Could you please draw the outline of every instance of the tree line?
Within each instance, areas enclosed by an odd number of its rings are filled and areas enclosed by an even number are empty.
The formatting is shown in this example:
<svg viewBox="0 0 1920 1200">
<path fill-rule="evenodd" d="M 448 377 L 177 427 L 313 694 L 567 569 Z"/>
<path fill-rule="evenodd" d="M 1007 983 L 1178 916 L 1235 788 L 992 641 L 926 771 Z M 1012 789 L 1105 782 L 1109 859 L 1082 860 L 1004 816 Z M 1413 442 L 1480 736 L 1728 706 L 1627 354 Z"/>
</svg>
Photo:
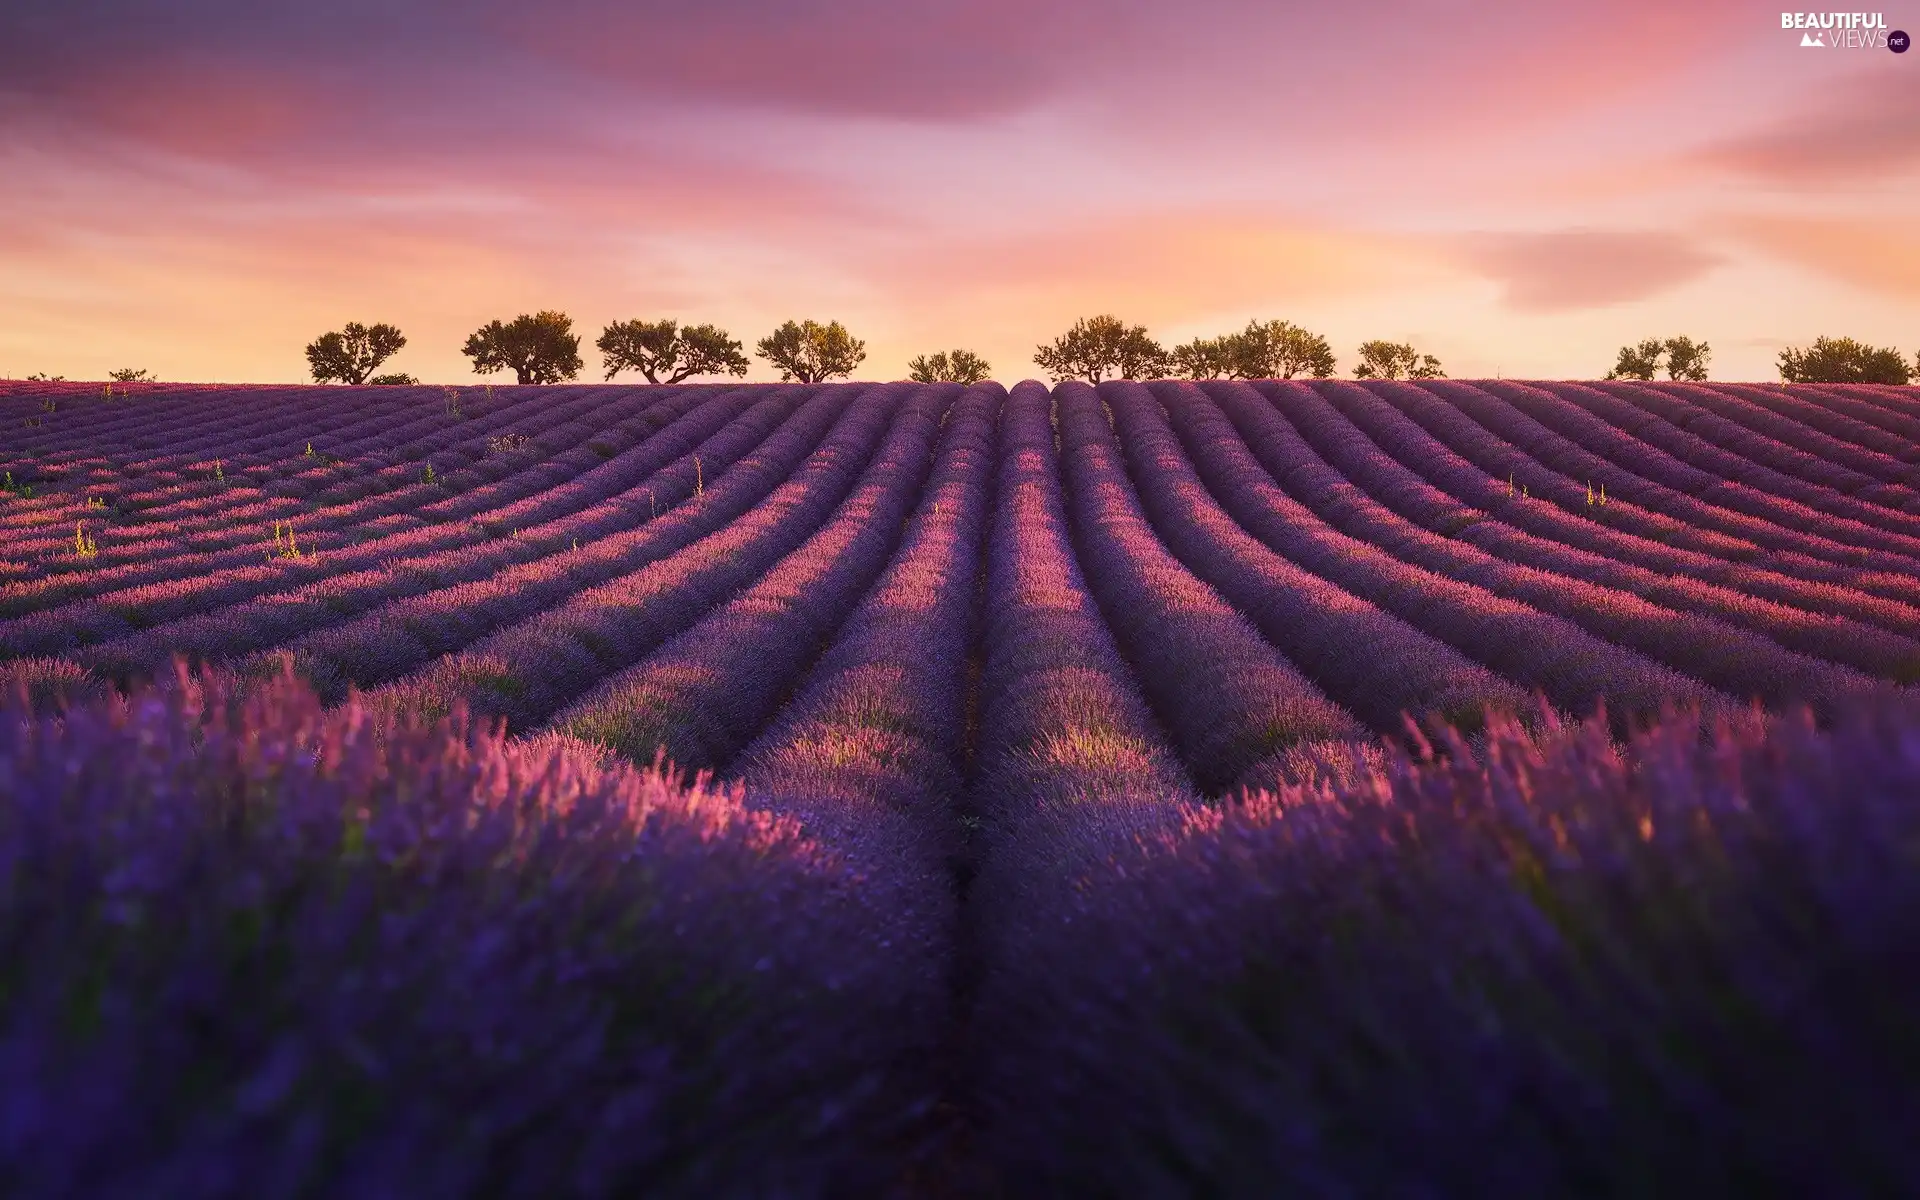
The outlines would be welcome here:
<svg viewBox="0 0 1920 1200">
<path fill-rule="evenodd" d="M 1166 348 L 1141 325 L 1129 325 L 1110 313 L 1081 319 L 1052 342 L 1038 346 L 1032 360 L 1056 382 L 1063 380 L 1329 378 L 1336 370 L 1336 357 L 1327 339 L 1284 320 L 1252 321 L 1242 330 Z M 653 384 L 676 384 L 702 375 L 746 376 L 750 363 L 741 342 L 713 324 L 682 325 L 671 319 L 634 319 L 607 324 L 596 341 L 607 381 L 631 369 Z M 583 368 L 579 336 L 564 312 L 542 311 L 480 326 L 462 346 L 478 375 L 512 370 L 519 384 L 552 384 L 576 379 Z M 849 377 L 866 356 L 865 346 L 838 321 L 821 322 L 789 320 L 757 343 L 754 354 L 778 370 L 782 381 L 811 383 Z M 1777 364 L 1783 382 L 1907 384 L 1920 377 L 1920 351 L 1911 366 L 1898 349 L 1874 347 L 1850 338 L 1820 336 L 1809 347 L 1782 349 Z M 305 351 L 314 381 L 358 385 L 410 385 L 420 381 L 406 373 L 375 373 L 408 342 L 394 325 L 351 322 L 310 342 Z M 1651 381 L 1663 370 L 1671 380 L 1705 381 L 1711 352 L 1707 343 L 1676 335 L 1621 347 L 1605 379 Z M 1425 379 L 1446 377 L 1439 359 L 1408 344 L 1373 339 L 1361 344 L 1352 374 L 1359 379 Z M 991 374 L 989 362 L 971 350 L 958 349 L 917 356 L 909 361 L 909 379 L 920 382 L 979 383 Z M 149 372 L 128 368 L 110 374 L 115 382 L 153 381 Z"/>
</svg>

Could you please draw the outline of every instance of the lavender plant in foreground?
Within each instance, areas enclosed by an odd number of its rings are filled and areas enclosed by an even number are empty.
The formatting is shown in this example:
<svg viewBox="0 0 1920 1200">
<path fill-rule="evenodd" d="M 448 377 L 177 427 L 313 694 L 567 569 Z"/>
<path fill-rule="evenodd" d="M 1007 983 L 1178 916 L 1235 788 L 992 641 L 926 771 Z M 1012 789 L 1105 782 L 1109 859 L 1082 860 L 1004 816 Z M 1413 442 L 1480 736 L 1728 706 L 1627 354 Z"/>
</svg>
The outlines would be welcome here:
<svg viewBox="0 0 1920 1200">
<path fill-rule="evenodd" d="M 1502 718 L 1478 758 L 1457 733 L 1444 760 L 1400 753 L 1352 772 L 1348 783 L 1295 786 L 1216 809 L 1190 805 L 1177 831 L 1141 834 L 1086 815 L 1032 828 L 1024 852 L 1072 881 L 1073 921 L 1039 910 L 1015 912 L 989 1000 L 1018 1014 L 1016 1051 L 994 1055 L 985 1073 L 994 1160 L 1036 1193 L 1090 1196 L 1892 1196 L 1920 1191 L 1920 1037 L 1911 1015 L 1920 1005 L 1920 708 L 1898 700 L 1853 708 L 1826 734 L 1804 713 L 1764 725 L 1751 715 L 1704 730 L 1697 715 L 1677 714 L 1619 744 L 1600 721 L 1527 732 Z"/>
<path fill-rule="evenodd" d="M 873 1150 L 929 1106 L 928 1086 L 898 1071 L 906 1047 L 926 1043 L 944 982 L 940 935 L 950 899 L 904 867 L 904 822 L 881 811 L 824 845 L 796 817 L 749 809 L 739 791 L 611 765 L 554 737 L 520 746 L 455 716 L 437 725 L 397 724 L 354 704 L 329 712 L 295 679 L 244 695 L 227 679 L 181 676 L 173 688 L 39 718 L 16 695 L 0 713 L 0 1192 L 10 1197 L 811 1196 L 876 1194 L 901 1168 Z"/>
</svg>

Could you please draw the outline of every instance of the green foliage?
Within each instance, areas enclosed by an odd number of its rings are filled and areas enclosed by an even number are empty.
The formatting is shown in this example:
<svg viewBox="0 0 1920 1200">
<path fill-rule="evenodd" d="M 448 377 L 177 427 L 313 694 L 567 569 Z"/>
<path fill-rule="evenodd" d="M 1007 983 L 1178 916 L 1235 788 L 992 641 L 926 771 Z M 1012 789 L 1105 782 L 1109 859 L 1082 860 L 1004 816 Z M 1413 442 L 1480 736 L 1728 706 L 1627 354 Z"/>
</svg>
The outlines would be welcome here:
<svg viewBox="0 0 1920 1200">
<path fill-rule="evenodd" d="M 649 322 L 636 319 L 607 325 L 595 344 L 602 351 L 607 380 L 612 380 L 621 369 L 638 369 L 651 384 L 675 384 L 693 376 L 724 373 L 744 377 L 750 365 L 740 342 L 731 338 L 725 331 L 709 324 L 681 328 L 671 319 Z"/>
<path fill-rule="evenodd" d="M 1355 378 L 1407 379 L 1446 378 L 1440 363 L 1432 354 L 1420 355 L 1412 345 L 1392 343 L 1382 340 L 1373 340 L 1362 344 L 1360 351 L 1361 362 L 1355 369 Z"/>
<path fill-rule="evenodd" d="M 1695 343 L 1687 336 L 1678 336 L 1667 340 L 1666 347 L 1668 354 L 1668 377 L 1675 380 L 1702 381 L 1707 379 L 1706 365 L 1710 355 L 1710 347 L 1706 342 Z"/>
<path fill-rule="evenodd" d="M 1604 377 L 1609 380 L 1631 380 L 1652 381 L 1665 355 L 1669 379 L 1703 381 L 1707 378 L 1706 364 L 1710 356 L 1710 346 L 1705 342 L 1695 343 L 1690 337 L 1678 336 L 1666 339 L 1646 339 L 1634 346 L 1624 346 L 1620 349 L 1615 367 Z"/>
<path fill-rule="evenodd" d="M 366 381 L 371 386 L 417 386 L 421 382 L 417 377 L 403 373 L 382 374 Z"/>
<path fill-rule="evenodd" d="M 1608 380 L 1618 380 L 1622 379 L 1648 381 L 1654 379 L 1664 347 L 1660 339 L 1645 339 L 1636 346 L 1623 346 L 1619 351 L 1616 364 L 1604 377 Z"/>
<path fill-rule="evenodd" d="M 508 324 L 496 319 L 469 336 L 462 352 L 473 359 L 475 374 L 487 374 L 502 370 L 513 370 L 520 385 L 550 384 L 576 378 L 583 364 L 579 354 L 579 336 L 571 332 L 571 319 L 557 311 L 543 311 L 536 314 L 521 314 Z"/>
<path fill-rule="evenodd" d="M 1033 361 L 1059 381 L 1078 378 L 1095 385 L 1111 372 L 1121 379 L 1164 378 L 1173 365 L 1169 353 L 1148 335 L 1145 326 L 1126 326 L 1117 316 L 1108 314 L 1082 319 L 1050 345 L 1039 346 Z"/>
<path fill-rule="evenodd" d="M 382 323 L 367 326 L 350 321 L 341 331 L 324 334 L 306 347 L 305 351 L 315 383 L 337 382 L 356 386 L 365 383 L 374 370 L 406 345 L 406 339 L 396 327 Z"/>
<path fill-rule="evenodd" d="M 1779 370 L 1783 381 L 1791 383 L 1868 383 L 1904 385 L 1911 381 L 1913 374 L 1898 349 L 1870 347 L 1851 338 L 1816 337 L 1812 346 L 1804 350 L 1786 349 L 1779 355 Z"/>
<path fill-rule="evenodd" d="M 811 320 L 798 323 L 790 320 L 757 343 L 756 353 L 781 371 L 781 380 L 814 383 L 838 376 L 845 377 L 866 357 L 864 342 L 854 339 L 837 320 L 823 326 Z"/>
<path fill-rule="evenodd" d="M 1182 377 L 1195 380 L 1216 379 L 1231 373 L 1235 357 L 1235 342 L 1238 334 L 1208 339 L 1197 338 L 1188 343 L 1175 347 L 1169 355 L 1169 364 L 1172 371 Z"/>
<path fill-rule="evenodd" d="M 1228 339 L 1229 352 L 1228 377 L 1246 379 L 1269 378 L 1290 379 L 1303 374 L 1318 378 L 1329 378 L 1335 371 L 1335 356 L 1326 338 L 1285 321 L 1276 320 L 1267 322 L 1250 321 L 1246 329 Z"/>
<path fill-rule="evenodd" d="M 36 373 L 28 376 L 26 381 L 51 382 L 59 382 L 64 381 L 64 376 L 50 376 L 43 373 Z"/>
<path fill-rule="evenodd" d="M 114 382 L 126 383 L 135 382 L 158 382 L 149 370 L 145 369 L 122 368 L 108 372 L 108 379 Z"/>
<path fill-rule="evenodd" d="M 909 361 L 910 379 L 923 383 L 952 382 L 970 385 L 984 381 L 990 377 L 990 366 L 983 358 L 968 350 L 958 349 L 952 351 L 918 356 Z"/>
</svg>

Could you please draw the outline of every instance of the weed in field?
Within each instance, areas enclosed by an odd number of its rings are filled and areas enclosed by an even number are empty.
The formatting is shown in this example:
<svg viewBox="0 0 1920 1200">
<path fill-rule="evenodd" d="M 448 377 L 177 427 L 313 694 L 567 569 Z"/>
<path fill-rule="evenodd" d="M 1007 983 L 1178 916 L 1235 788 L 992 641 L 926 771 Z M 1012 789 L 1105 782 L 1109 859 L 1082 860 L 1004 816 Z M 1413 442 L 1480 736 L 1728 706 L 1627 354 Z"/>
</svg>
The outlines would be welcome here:
<svg viewBox="0 0 1920 1200">
<path fill-rule="evenodd" d="M 432 464 L 428 463 L 425 467 L 422 474 L 422 482 L 427 485 L 431 486 L 435 484 L 436 478 Z"/>
<path fill-rule="evenodd" d="M 530 440 L 528 435 L 516 433 L 491 436 L 487 443 L 487 450 L 488 454 L 508 453 L 525 447 Z"/>
<path fill-rule="evenodd" d="M 273 526 L 273 548 L 266 553 L 269 564 L 276 558 L 297 560 L 303 557 L 303 553 L 297 545 L 294 528 L 291 521 L 283 522 L 276 520 Z"/>
<path fill-rule="evenodd" d="M 76 557 L 83 559 L 90 559 L 96 557 L 98 553 L 97 543 L 95 539 L 85 533 L 83 523 L 77 521 L 74 547 Z"/>
</svg>

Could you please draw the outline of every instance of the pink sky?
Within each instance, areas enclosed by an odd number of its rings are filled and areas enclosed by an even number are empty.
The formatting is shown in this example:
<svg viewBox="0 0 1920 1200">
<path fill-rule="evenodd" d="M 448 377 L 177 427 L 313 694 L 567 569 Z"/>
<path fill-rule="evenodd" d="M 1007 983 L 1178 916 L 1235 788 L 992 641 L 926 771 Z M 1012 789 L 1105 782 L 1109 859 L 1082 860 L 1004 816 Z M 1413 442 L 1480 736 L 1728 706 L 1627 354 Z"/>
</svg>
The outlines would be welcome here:
<svg viewBox="0 0 1920 1200">
<path fill-rule="evenodd" d="M 1152 5 L 1069 0 L 700 0 L 281 4 L 276 0 L 72 0 L 0 10 L 0 377 L 40 371 L 86 380 L 131 365 L 177 380 L 300 382 L 305 342 L 350 320 L 399 324 L 410 343 L 388 366 L 438 383 L 477 381 L 458 346 L 482 322 L 552 307 L 572 314 L 597 381 L 592 339 L 609 320 L 641 317 L 717 323 L 749 346 L 786 318 L 840 319 L 869 347 L 856 379 L 902 378 L 912 354 L 964 346 L 986 355 L 1003 381 L 1037 375 L 1031 353 L 1078 317 L 1111 311 L 1171 344 L 1279 317 L 1328 335 L 1347 374 L 1362 339 L 1410 340 L 1457 376 L 1597 377 L 1625 341 L 1683 333 L 1712 343 L 1714 379 L 1774 379 L 1777 350 L 1825 333 L 1920 349 L 1920 52 L 1802 47 L 1774 8 L 1712 0 L 1682 5 L 1351 0 L 1338 6 L 1219 0 Z M 1888 27 L 1920 31 L 1919 6 L 1884 13 Z"/>
</svg>

